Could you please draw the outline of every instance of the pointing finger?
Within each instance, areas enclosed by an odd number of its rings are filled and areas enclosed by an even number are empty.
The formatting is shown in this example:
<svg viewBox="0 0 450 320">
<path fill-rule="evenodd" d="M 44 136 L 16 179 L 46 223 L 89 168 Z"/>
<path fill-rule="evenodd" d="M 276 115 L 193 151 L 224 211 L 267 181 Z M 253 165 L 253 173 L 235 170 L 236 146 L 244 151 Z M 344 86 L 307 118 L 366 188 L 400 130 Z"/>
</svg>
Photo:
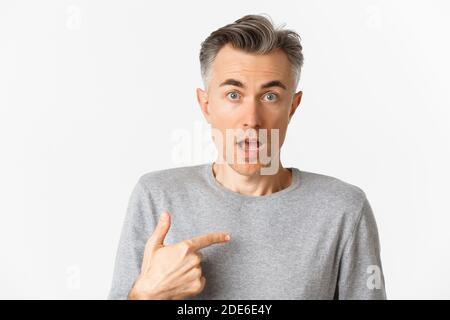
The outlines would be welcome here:
<svg viewBox="0 0 450 320">
<path fill-rule="evenodd" d="M 225 233 L 221 232 L 214 232 L 216 233 L 211 233 L 195 237 L 190 240 L 191 245 L 193 250 L 195 251 L 209 246 L 213 244 L 215 244 L 227 242 L 231 239 L 229 235 Z"/>
</svg>

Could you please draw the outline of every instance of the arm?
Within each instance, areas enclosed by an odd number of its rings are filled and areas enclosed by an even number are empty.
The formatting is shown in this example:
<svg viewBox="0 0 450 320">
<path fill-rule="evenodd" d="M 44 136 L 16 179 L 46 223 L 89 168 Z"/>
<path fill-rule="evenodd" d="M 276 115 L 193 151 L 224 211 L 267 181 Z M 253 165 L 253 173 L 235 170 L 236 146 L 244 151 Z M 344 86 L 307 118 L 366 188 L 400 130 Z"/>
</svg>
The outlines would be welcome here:
<svg viewBox="0 0 450 320">
<path fill-rule="evenodd" d="M 116 254 L 112 283 L 108 297 L 108 299 L 119 299 L 123 300 L 127 299 L 130 291 L 139 274 L 145 246 L 148 237 L 155 224 L 151 209 L 149 196 L 146 192 L 140 179 L 135 186 L 130 196 L 126 213 Z"/>
<path fill-rule="evenodd" d="M 340 262 L 339 274 L 336 292 L 336 299 L 363 300 L 382 300 L 386 299 L 385 284 L 380 255 L 380 246 L 378 232 L 376 222 L 370 205 L 366 197 L 365 198 L 355 226 L 351 235 L 347 241 L 342 254 Z"/>
</svg>

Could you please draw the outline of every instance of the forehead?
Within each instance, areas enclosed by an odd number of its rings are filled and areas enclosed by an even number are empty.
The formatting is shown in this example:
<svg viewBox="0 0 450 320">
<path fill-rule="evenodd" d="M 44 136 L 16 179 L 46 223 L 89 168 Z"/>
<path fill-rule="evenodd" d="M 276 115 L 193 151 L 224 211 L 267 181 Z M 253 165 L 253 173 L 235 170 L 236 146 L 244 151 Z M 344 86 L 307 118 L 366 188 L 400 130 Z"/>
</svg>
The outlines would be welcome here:
<svg viewBox="0 0 450 320">
<path fill-rule="evenodd" d="M 247 53 L 242 50 L 236 49 L 229 44 L 227 44 L 219 51 L 212 65 L 212 82 L 217 84 L 226 79 L 232 77 L 247 82 L 264 82 L 276 79 L 282 80 L 291 86 L 291 65 L 285 53 L 281 49 L 268 54 L 260 55 L 251 53 Z"/>
</svg>

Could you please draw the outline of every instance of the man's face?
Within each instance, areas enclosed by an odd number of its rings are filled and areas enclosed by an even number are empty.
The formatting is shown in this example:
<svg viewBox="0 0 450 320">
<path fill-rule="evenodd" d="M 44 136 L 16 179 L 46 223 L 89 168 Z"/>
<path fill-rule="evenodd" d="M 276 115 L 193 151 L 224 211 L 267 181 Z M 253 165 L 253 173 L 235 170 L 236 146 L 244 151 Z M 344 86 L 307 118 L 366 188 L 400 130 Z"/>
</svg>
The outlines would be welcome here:
<svg viewBox="0 0 450 320">
<path fill-rule="evenodd" d="M 241 174 L 249 176 L 259 173 L 262 166 L 266 166 L 259 156 L 262 152 L 273 158 L 278 153 L 284 141 L 288 124 L 301 100 L 302 91 L 295 93 L 295 85 L 290 63 L 285 53 L 281 50 L 265 55 L 257 55 L 238 50 L 227 44 L 219 51 L 213 64 L 211 78 L 207 92 L 199 88 L 197 90 L 197 98 L 206 119 L 216 133 L 220 133 L 223 139 L 218 139 L 213 133 L 213 138 L 217 147 L 224 157 L 232 150 L 232 156 L 227 161 L 234 170 Z M 263 140 L 255 141 L 264 131 L 260 129 L 266 129 L 267 141 L 263 144 Z M 227 139 L 232 131 L 232 139 Z"/>
</svg>

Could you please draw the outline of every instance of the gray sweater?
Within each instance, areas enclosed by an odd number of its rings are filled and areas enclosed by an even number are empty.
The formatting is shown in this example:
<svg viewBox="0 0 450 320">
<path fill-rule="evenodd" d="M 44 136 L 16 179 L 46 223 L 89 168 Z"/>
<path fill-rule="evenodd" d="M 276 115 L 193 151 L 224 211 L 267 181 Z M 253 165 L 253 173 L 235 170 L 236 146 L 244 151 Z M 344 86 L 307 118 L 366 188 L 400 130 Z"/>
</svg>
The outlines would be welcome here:
<svg viewBox="0 0 450 320">
<path fill-rule="evenodd" d="M 227 189 L 217 182 L 212 171 L 212 163 L 155 171 L 142 175 L 135 186 L 129 201 L 116 256 L 112 285 L 107 299 L 125 299 L 139 273 L 145 244 L 152 233 L 162 211 L 167 208 L 172 218 L 171 227 L 166 237 L 165 244 L 172 244 L 204 234 L 217 231 L 229 232 L 231 239 L 228 243 L 217 244 L 201 249 L 203 256 L 201 267 L 207 283 L 199 295 L 186 300 L 209 299 L 386 299 L 384 280 L 380 256 L 380 247 L 376 221 L 365 193 L 358 187 L 333 177 L 292 168 L 293 178 L 290 186 L 278 192 L 263 196 L 250 196 L 239 194 Z"/>
</svg>

